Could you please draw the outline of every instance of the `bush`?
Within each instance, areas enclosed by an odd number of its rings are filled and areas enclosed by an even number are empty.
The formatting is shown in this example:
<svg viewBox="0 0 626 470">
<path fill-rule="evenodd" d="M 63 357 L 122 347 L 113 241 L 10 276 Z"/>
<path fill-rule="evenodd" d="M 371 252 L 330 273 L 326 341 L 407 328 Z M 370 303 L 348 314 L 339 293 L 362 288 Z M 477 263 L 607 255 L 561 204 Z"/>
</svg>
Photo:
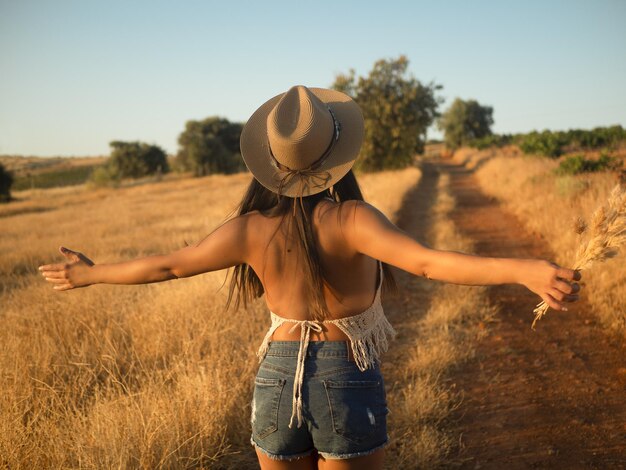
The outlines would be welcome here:
<svg viewBox="0 0 626 470">
<path fill-rule="evenodd" d="M 598 160 L 590 160 L 585 158 L 584 155 L 578 155 L 566 157 L 563 161 L 560 162 L 559 166 L 556 170 L 557 174 L 564 175 L 572 175 L 587 172 L 594 172 L 598 171 L 609 170 L 613 168 L 615 163 L 615 159 L 606 154 L 602 154 Z"/>
<path fill-rule="evenodd" d="M 128 142 L 114 141 L 110 143 L 112 150 L 111 155 L 107 163 L 110 168 L 109 170 L 118 178 L 138 178 L 158 173 L 165 173 L 169 171 L 166 153 L 160 147 L 139 142 Z"/>
<path fill-rule="evenodd" d="M 244 170 L 245 166 L 240 152 L 239 141 L 243 126 L 239 123 L 232 123 L 225 119 L 217 117 L 210 117 L 200 121 L 188 121 L 178 139 L 180 149 L 176 158 L 176 169 L 180 171 L 192 171 L 197 177 L 215 173 L 232 173 Z"/>
<path fill-rule="evenodd" d="M 511 144 L 513 140 L 513 136 L 510 134 L 492 134 L 481 138 L 472 140 L 468 144 L 468 146 L 481 150 L 492 147 L 500 147 Z"/>
<path fill-rule="evenodd" d="M 562 148 L 567 142 L 565 134 L 561 132 L 552 132 L 548 130 L 545 130 L 540 133 L 536 131 L 530 132 L 523 137 L 520 143 L 520 149 L 527 154 L 537 154 L 555 158 L 559 157 L 562 153 Z"/>
<path fill-rule="evenodd" d="M 117 185 L 122 178 L 138 178 L 151 175 L 160 175 L 169 171 L 169 167 L 166 154 L 160 147 L 139 142 L 130 142 L 114 141 L 110 143 L 112 150 L 111 155 L 105 164 L 94 169 L 89 178 L 89 184 L 96 186 L 106 186 Z"/>
<path fill-rule="evenodd" d="M 103 164 L 93 170 L 89 179 L 90 185 L 98 187 L 115 186 L 119 184 L 120 179 L 119 175 L 115 174 L 111 166 L 107 164 Z"/>
<path fill-rule="evenodd" d="M 13 177 L 11 173 L 7 170 L 6 170 L 2 164 L 0 164 L 0 202 L 10 202 L 11 198 L 10 190 L 13 183 Z"/>
<path fill-rule="evenodd" d="M 555 158 L 563 154 L 565 147 L 590 150 L 601 148 L 613 149 L 620 143 L 626 140 L 626 131 L 619 125 L 608 127 L 597 127 L 592 130 L 583 130 L 577 129 L 565 131 L 553 131 L 545 130 L 540 133 L 536 131 L 520 136 L 519 143 L 521 150 L 525 153 L 537 154 Z"/>
<path fill-rule="evenodd" d="M 597 127 L 590 131 L 582 130 L 571 130 L 566 133 L 568 142 L 568 144 L 578 146 L 579 148 L 590 149 L 596 149 L 604 147 L 611 149 L 616 147 L 621 141 L 626 140 L 626 131 L 619 125 L 608 127 Z"/>
</svg>

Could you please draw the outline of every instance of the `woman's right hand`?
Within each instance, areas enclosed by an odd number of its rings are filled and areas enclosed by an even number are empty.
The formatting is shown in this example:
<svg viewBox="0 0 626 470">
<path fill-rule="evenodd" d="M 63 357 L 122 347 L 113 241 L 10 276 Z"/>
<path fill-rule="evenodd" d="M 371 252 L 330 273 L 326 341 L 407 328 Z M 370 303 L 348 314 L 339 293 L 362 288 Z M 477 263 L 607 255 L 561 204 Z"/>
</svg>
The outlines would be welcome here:
<svg viewBox="0 0 626 470">
<path fill-rule="evenodd" d="M 81 253 L 69 249 L 62 246 L 58 249 L 67 259 L 70 262 L 56 264 L 52 264 L 39 266 L 39 270 L 47 281 L 53 284 L 53 289 L 61 291 L 81 287 L 85 287 L 91 285 L 89 278 L 89 273 L 91 268 L 95 263 Z"/>
<path fill-rule="evenodd" d="M 581 279 L 581 272 L 563 267 L 549 261 L 538 259 L 529 259 L 524 262 L 526 262 L 526 268 L 522 277 L 522 284 L 533 292 L 539 295 L 548 306 L 556 310 L 561 310 L 568 311 L 565 302 L 576 302 L 579 298 L 580 284 L 576 283 Z"/>
</svg>

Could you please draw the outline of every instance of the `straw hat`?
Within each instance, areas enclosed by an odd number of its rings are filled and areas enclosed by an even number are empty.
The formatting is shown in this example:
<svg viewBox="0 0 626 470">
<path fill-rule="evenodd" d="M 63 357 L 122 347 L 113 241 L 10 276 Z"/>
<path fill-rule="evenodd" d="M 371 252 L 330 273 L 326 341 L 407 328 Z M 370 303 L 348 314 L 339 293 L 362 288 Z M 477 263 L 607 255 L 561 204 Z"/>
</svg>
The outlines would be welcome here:
<svg viewBox="0 0 626 470">
<path fill-rule="evenodd" d="M 364 121 L 360 108 L 349 96 L 334 90 L 294 86 L 285 93 L 273 97 L 255 111 L 243 128 L 240 141 L 241 151 L 245 164 L 259 182 L 273 192 L 291 197 L 305 196 L 318 193 L 330 187 L 345 175 L 353 165 L 359 152 L 364 137 Z"/>
</svg>

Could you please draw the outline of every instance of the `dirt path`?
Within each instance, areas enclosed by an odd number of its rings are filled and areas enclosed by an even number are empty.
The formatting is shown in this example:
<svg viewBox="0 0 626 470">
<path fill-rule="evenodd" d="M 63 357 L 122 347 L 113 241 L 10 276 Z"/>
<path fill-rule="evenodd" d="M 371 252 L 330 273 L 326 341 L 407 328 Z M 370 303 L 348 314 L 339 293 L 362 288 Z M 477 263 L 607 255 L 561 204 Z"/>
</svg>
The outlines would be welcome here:
<svg viewBox="0 0 626 470">
<path fill-rule="evenodd" d="M 382 370 L 385 380 L 391 409 L 397 409 L 402 396 L 404 364 L 406 360 L 407 350 L 414 348 L 415 337 L 417 333 L 418 321 L 428 310 L 431 303 L 434 286 L 432 282 L 392 267 L 392 271 L 398 287 L 397 292 L 383 295 L 384 312 L 398 333 L 382 363 Z M 439 172 L 433 167 L 422 168 L 422 175 L 417 185 L 405 194 L 396 224 L 420 242 L 427 243 L 429 231 L 432 224 L 431 211 L 437 196 L 437 187 Z M 392 412 L 389 416 L 389 427 L 391 442 L 386 451 L 386 468 L 392 469 L 404 467 L 399 456 L 402 452 L 401 446 L 406 444 L 399 436 L 400 431 L 396 423 L 397 415 Z"/>
<path fill-rule="evenodd" d="M 583 299 L 570 307 L 569 312 L 549 311 L 547 317 L 540 321 L 535 332 L 530 329 L 532 310 L 540 298 L 521 286 L 507 285 L 490 287 L 490 300 L 500 307 L 498 321 L 490 327 L 490 334 L 479 345 L 476 359 L 452 375 L 452 381 L 464 394 L 463 404 L 453 417 L 455 430 L 460 434 L 460 448 L 451 465 L 469 469 L 509 469 L 544 468 L 567 469 L 590 468 L 595 469 L 626 468 L 626 382 L 624 373 L 626 350 L 618 338 L 609 337 L 596 322 L 588 304 Z M 481 193 L 478 183 L 469 170 L 444 160 L 428 164 L 438 171 L 450 173 L 452 190 L 458 204 L 452 216 L 460 231 L 474 240 L 477 254 L 488 256 L 555 259 L 545 242 L 527 232 L 517 218 L 500 207 L 495 200 Z"/>
</svg>

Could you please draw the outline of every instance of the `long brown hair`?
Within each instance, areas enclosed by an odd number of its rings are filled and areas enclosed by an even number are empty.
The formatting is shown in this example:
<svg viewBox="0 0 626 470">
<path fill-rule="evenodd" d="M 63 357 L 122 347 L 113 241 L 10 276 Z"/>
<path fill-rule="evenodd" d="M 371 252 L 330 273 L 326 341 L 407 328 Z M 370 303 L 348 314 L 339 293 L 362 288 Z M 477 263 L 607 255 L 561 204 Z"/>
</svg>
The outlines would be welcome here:
<svg viewBox="0 0 626 470">
<path fill-rule="evenodd" d="M 329 317 L 330 313 L 323 294 L 323 274 L 312 228 L 312 214 L 315 207 L 321 199 L 328 197 L 338 202 L 350 200 L 364 200 L 354 173 L 350 171 L 330 188 L 320 193 L 300 198 L 294 198 L 276 194 L 266 188 L 253 178 L 236 212 L 238 216 L 256 210 L 270 217 L 281 216 L 279 227 L 286 221 L 295 226 L 298 251 L 304 261 L 304 272 L 307 289 L 308 303 L 311 307 L 312 315 L 315 320 L 323 320 Z M 227 305 L 228 309 L 234 297 L 236 310 L 242 302 L 245 308 L 250 301 L 263 295 L 264 288 L 258 276 L 248 264 L 240 264 L 234 268 L 230 284 Z M 384 290 L 393 290 L 397 286 L 388 265 L 383 263 L 384 278 L 383 283 Z M 291 225 L 286 228 L 291 231 Z"/>
</svg>

